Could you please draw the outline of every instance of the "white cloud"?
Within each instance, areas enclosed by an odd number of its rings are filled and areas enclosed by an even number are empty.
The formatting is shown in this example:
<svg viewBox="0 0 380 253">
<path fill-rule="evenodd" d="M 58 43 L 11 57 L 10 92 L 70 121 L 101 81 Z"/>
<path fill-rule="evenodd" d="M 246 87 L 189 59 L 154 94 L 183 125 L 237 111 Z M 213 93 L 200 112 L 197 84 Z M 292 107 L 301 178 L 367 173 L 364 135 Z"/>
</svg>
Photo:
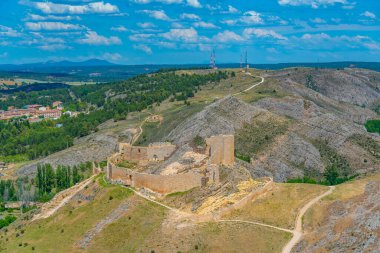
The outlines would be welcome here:
<svg viewBox="0 0 380 253">
<path fill-rule="evenodd" d="M 88 31 L 86 35 L 85 34 L 85 38 L 77 40 L 77 42 L 81 44 L 100 45 L 115 45 L 122 44 L 121 40 L 117 37 L 116 36 L 112 36 L 108 38 L 104 36 L 98 35 L 96 32 L 92 31 Z"/>
<path fill-rule="evenodd" d="M 72 14 L 77 14 L 100 13 L 114 13 L 119 12 L 118 7 L 109 3 L 105 3 L 103 1 L 99 2 L 95 2 L 89 3 L 85 5 L 77 5 L 61 4 L 49 2 L 27 2 L 32 6 L 36 8 L 42 12 L 46 14 L 63 14 L 67 13 Z"/>
<path fill-rule="evenodd" d="M 66 30 L 79 30 L 83 29 L 83 27 L 79 25 L 73 24 L 64 23 L 60 22 L 26 22 L 25 25 L 27 29 L 35 31 L 45 30 L 47 31 Z"/>
<path fill-rule="evenodd" d="M 213 29 L 220 28 L 212 23 L 202 21 L 198 21 L 200 22 L 196 22 L 192 24 L 196 27 L 211 29 Z"/>
<path fill-rule="evenodd" d="M 166 15 L 165 11 L 161 10 L 145 10 L 141 11 L 147 14 L 151 17 L 159 20 L 170 21 L 171 19 Z"/>
<path fill-rule="evenodd" d="M 125 32 L 129 30 L 124 26 L 120 25 L 120 26 L 111 27 L 111 28 L 112 31 Z"/>
<path fill-rule="evenodd" d="M 214 36 L 213 39 L 214 41 L 219 42 L 225 43 L 228 42 L 241 42 L 245 40 L 244 38 L 237 34 L 231 31 L 227 30 L 222 32 L 221 32 Z"/>
<path fill-rule="evenodd" d="M 245 28 L 243 32 L 244 37 L 248 38 L 252 36 L 253 35 L 259 38 L 274 38 L 280 40 L 287 40 L 287 38 L 283 36 L 272 30 L 261 29 L 251 28 Z"/>
<path fill-rule="evenodd" d="M 198 0 L 187 0 L 187 4 L 192 7 L 197 8 L 201 8 L 202 6 Z"/>
<path fill-rule="evenodd" d="M 318 24 L 326 23 L 326 20 L 325 20 L 321 18 L 313 18 L 315 19 L 310 19 L 311 22 Z"/>
<path fill-rule="evenodd" d="M 347 0 L 278 0 L 278 3 L 281 5 L 299 6 L 306 5 L 310 6 L 313 8 L 319 8 L 320 6 L 324 6 L 333 5 L 338 3 L 342 4 L 346 4 L 348 3 Z"/>
<path fill-rule="evenodd" d="M 182 24 L 177 22 L 172 22 L 171 25 L 173 28 L 179 28 L 177 29 L 184 28 Z"/>
<path fill-rule="evenodd" d="M 190 29 L 172 29 L 168 32 L 162 34 L 161 36 L 169 40 L 174 41 L 192 42 L 196 42 L 198 39 L 198 35 L 197 31 L 193 28 L 188 28 Z"/>
<path fill-rule="evenodd" d="M 316 46 L 320 49 L 326 49 L 330 50 L 334 48 L 340 48 L 344 47 L 352 49 L 353 48 L 360 48 L 364 47 L 370 50 L 380 50 L 380 44 L 367 36 L 363 36 L 359 35 L 353 36 L 342 35 L 338 36 L 331 36 L 325 33 L 314 34 L 310 34 L 306 33 L 298 39 L 299 42 L 303 42 L 308 47 L 316 47 Z M 297 44 L 297 38 L 296 41 Z"/>
<path fill-rule="evenodd" d="M 237 9 L 234 7 L 230 5 L 228 7 L 228 13 L 234 14 L 232 13 L 238 13 L 239 12 L 238 9 Z"/>
<path fill-rule="evenodd" d="M 21 34 L 15 30 L 13 28 L 1 25 L 0 26 L 0 36 L 9 37 L 17 37 L 21 36 Z"/>
<path fill-rule="evenodd" d="M 51 51 L 64 50 L 72 48 L 68 46 L 63 44 L 46 44 L 44 45 L 39 46 L 36 48 L 38 48 L 45 51 Z"/>
<path fill-rule="evenodd" d="M 78 16 L 69 16 L 71 15 L 65 16 L 49 15 L 43 16 L 35 14 L 28 14 L 27 20 L 39 21 L 54 20 L 63 21 L 80 20 L 80 17 Z"/>
<path fill-rule="evenodd" d="M 137 23 L 137 24 L 140 28 L 149 29 L 147 28 L 152 28 L 156 27 L 153 23 L 147 22 L 143 22 L 145 23 Z"/>
<path fill-rule="evenodd" d="M 235 14 L 240 12 L 240 11 L 231 5 L 228 5 L 227 10 L 222 10 L 221 13 L 224 14 Z M 209 7 L 208 5 L 205 7 Z"/>
<path fill-rule="evenodd" d="M 262 18 L 261 19 L 261 14 L 257 12 L 253 11 L 247 11 L 249 12 L 245 12 L 243 17 L 241 17 L 241 21 L 244 23 L 249 24 L 263 24 L 264 22 Z"/>
<path fill-rule="evenodd" d="M 134 35 L 130 35 L 129 38 L 132 41 L 139 41 L 137 42 L 143 41 L 147 41 L 155 35 L 152 34 L 132 34 Z"/>
<path fill-rule="evenodd" d="M 150 54 L 148 55 L 152 54 L 152 50 L 149 46 L 141 44 L 137 45 L 133 45 L 134 48 L 138 50 L 140 50 L 146 53 L 146 54 Z"/>
<path fill-rule="evenodd" d="M 181 19 L 186 19 L 195 20 L 199 20 L 201 19 L 198 15 L 189 13 L 184 13 L 180 15 Z"/>
<path fill-rule="evenodd" d="M 167 42 L 161 41 L 156 43 L 157 45 L 157 46 L 165 48 L 169 48 L 171 49 L 176 48 L 176 44 L 171 42 Z"/>
<path fill-rule="evenodd" d="M 160 2 L 165 4 L 169 4 L 182 3 L 182 0 L 133 0 L 134 3 L 143 4 L 147 4 L 153 2 Z"/>
<path fill-rule="evenodd" d="M 220 21 L 223 23 L 229 25 L 234 25 L 240 23 L 247 24 L 251 25 L 264 24 L 264 21 L 262 17 L 261 18 L 261 14 L 255 11 L 247 11 L 249 12 L 245 12 L 239 19 L 230 20 L 226 20 Z"/>
<path fill-rule="evenodd" d="M 361 15 L 372 19 L 376 19 L 376 15 L 374 13 L 367 11 L 361 14 Z"/>
<path fill-rule="evenodd" d="M 116 61 L 121 59 L 123 57 L 118 53 L 106 53 L 104 54 L 103 54 L 102 58 L 105 60 L 112 61 Z"/>
</svg>

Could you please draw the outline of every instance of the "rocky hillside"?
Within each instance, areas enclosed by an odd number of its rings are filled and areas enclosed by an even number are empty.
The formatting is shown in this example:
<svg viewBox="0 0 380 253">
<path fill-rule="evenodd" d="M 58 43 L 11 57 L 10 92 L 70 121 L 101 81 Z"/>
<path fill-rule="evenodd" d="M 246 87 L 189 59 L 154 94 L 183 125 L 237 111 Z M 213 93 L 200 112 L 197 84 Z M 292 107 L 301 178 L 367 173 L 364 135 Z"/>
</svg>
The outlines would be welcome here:
<svg viewBox="0 0 380 253">
<path fill-rule="evenodd" d="M 260 171 L 266 171 L 272 175 L 276 181 L 282 182 L 289 179 L 307 176 L 318 180 L 322 179 L 326 167 L 333 166 L 337 167 L 341 178 L 379 169 L 380 161 L 376 154 L 380 151 L 380 138 L 366 132 L 363 124 L 369 119 L 378 117 L 375 112 L 367 108 L 363 108 L 355 105 L 356 101 L 347 99 L 346 95 L 351 92 L 358 92 L 358 99 L 369 105 L 377 100 L 377 94 L 365 99 L 367 93 L 363 94 L 358 90 L 352 91 L 353 86 L 375 91 L 377 86 L 377 73 L 371 71 L 365 79 L 363 72 L 322 70 L 293 70 L 270 73 L 267 77 L 267 82 L 276 84 L 276 89 L 287 91 L 287 95 L 283 97 L 266 97 L 250 104 L 242 101 L 238 98 L 230 96 L 220 100 L 208 106 L 201 112 L 189 118 L 179 125 L 166 138 L 178 144 L 192 141 L 194 137 L 198 135 L 204 138 L 218 134 L 235 134 L 236 140 L 236 152 L 250 160 L 251 166 Z M 321 78 L 315 78 L 321 83 L 319 88 L 315 90 L 302 83 L 302 78 L 309 75 L 325 76 L 326 80 Z M 351 82 L 343 86 L 337 81 L 341 75 L 345 76 L 342 80 Z M 342 89 L 338 92 L 333 91 L 338 85 Z M 367 145 L 365 140 L 371 140 L 371 148 Z M 350 75 L 357 78 L 352 80 L 346 76 Z M 343 97 L 336 97 L 339 93 Z M 371 83 L 373 77 L 375 81 Z"/>
<path fill-rule="evenodd" d="M 198 135 L 204 138 L 214 135 L 223 134 L 234 134 L 236 129 L 242 128 L 244 123 L 251 122 L 252 118 L 265 111 L 259 108 L 254 107 L 232 96 L 223 98 L 208 106 L 202 111 L 189 118 L 179 125 L 168 135 L 167 139 L 171 140 L 175 143 L 179 145 L 193 140 L 194 137 Z"/>
<path fill-rule="evenodd" d="M 236 153 L 239 158 L 244 160 L 253 175 L 272 175 L 276 181 L 282 182 L 291 178 L 310 177 L 319 180 L 323 177 L 326 167 L 336 166 L 341 177 L 345 177 L 380 169 L 380 137 L 367 133 L 363 125 L 368 119 L 377 118 L 377 114 L 371 109 L 379 100 L 378 90 L 380 74 L 372 71 L 355 70 L 287 69 L 283 70 L 261 73 L 265 78 L 265 83 L 245 94 L 234 96 L 227 96 L 208 105 L 201 111 L 175 121 L 174 129 L 170 127 L 173 120 L 166 109 L 164 114 L 166 122 L 158 127 L 152 134 L 171 131 L 167 136 L 162 135 L 162 141 L 171 141 L 179 146 L 192 142 L 197 135 L 203 138 L 219 134 L 234 134 L 236 138 Z M 132 120 L 133 124 L 126 122 L 108 122 L 101 127 L 99 132 L 78 140 L 75 146 L 25 166 L 18 171 L 20 175 L 34 173 L 37 163 L 42 162 L 71 165 L 86 161 L 103 160 L 115 151 L 118 141 L 130 140 L 132 133 L 145 117 L 140 115 Z M 240 79 L 230 79 L 225 82 L 232 82 L 227 87 L 240 89 Z M 194 107 L 198 103 L 192 103 L 188 108 Z M 161 131 L 159 127 L 166 128 L 167 131 Z M 247 86 L 249 80 L 244 76 Z M 177 153 L 173 158 L 182 156 Z M 252 85 L 257 81 L 252 78 Z"/>
<path fill-rule="evenodd" d="M 282 82 L 295 82 L 301 84 L 303 84 L 309 88 L 319 92 L 324 95 L 334 100 L 348 103 L 359 106 L 369 107 L 380 99 L 380 73 L 373 71 L 357 69 L 333 70 L 329 69 L 289 69 L 272 73 L 274 77 Z"/>
<path fill-rule="evenodd" d="M 49 163 L 54 166 L 61 165 L 67 165 L 72 166 L 77 165 L 83 162 L 92 161 L 96 161 L 98 162 L 106 160 L 109 156 L 117 151 L 119 141 L 129 142 L 131 140 L 134 129 L 129 129 L 127 121 L 121 121 L 116 123 L 112 121 L 108 121 L 99 127 L 99 131 L 88 136 L 76 140 L 75 145 L 67 149 L 50 155 L 42 159 L 37 160 L 26 165 L 17 170 L 17 174 L 21 176 L 26 175 L 31 175 L 36 172 L 37 164 Z"/>
<path fill-rule="evenodd" d="M 380 178 L 378 173 L 376 176 L 367 180 L 361 180 L 337 187 L 333 195 L 318 205 L 313 212 L 310 212 L 305 222 L 307 234 L 303 240 L 294 248 L 293 252 L 370 252 L 380 252 L 379 232 L 380 226 Z"/>
</svg>

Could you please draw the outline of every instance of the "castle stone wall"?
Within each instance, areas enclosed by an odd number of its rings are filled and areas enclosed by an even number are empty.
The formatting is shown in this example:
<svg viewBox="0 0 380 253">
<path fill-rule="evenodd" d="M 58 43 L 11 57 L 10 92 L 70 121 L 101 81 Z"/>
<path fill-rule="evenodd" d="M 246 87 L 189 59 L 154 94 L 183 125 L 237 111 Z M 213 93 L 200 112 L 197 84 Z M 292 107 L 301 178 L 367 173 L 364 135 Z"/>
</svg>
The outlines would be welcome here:
<svg viewBox="0 0 380 253">
<path fill-rule="evenodd" d="M 209 138 L 206 139 L 207 148 L 206 149 L 206 154 L 209 155 L 210 159 L 210 163 L 214 165 L 221 165 L 232 166 L 234 163 L 234 136 L 232 135 L 221 135 L 217 136 L 213 136 Z"/>
<path fill-rule="evenodd" d="M 157 143 L 151 144 L 147 147 L 132 146 L 132 145 L 125 143 L 121 143 L 119 146 L 119 153 L 122 154 L 123 159 L 134 162 L 147 161 L 163 161 L 171 155 L 175 150 L 176 146 L 169 143 Z"/>
<path fill-rule="evenodd" d="M 175 192 L 186 191 L 191 189 L 195 187 L 200 187 L 202 184 L 202 175 L 197 173 L 190 172 L 182 174 L 164 175 L 160 175 L 141 173 L 134 172 L 128 169 L 120 168 L 116 166 L 109 162 L 107 173 L 107 177 L 113 181 L 134 187 L 139 188 L 146 188 L 159 193 L 166 194 Z"/>
</svg>

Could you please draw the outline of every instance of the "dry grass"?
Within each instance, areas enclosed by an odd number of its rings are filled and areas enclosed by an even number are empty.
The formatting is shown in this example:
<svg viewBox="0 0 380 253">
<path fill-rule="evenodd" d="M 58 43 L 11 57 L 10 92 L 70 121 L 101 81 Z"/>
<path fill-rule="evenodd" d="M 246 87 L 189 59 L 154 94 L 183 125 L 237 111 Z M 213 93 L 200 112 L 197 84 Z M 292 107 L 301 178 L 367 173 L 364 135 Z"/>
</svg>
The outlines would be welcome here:
<svg viewBox="0 0 380 253">
<path fill-rule="evenodd" d="M 248 224 L 226 223 L 208 223 L 199 227 L 200 232 L 203 239 L 198 247 L 201 252 L 219 252 L 217 253 L 226 252 L 256 252 L 265 253 L 280 252 L 282 248 L 287 242 L 291 238 L 291 234 L 282 231 Z M 190 252 L 197 252 L 195 249 Z"/>
<path fill-rule="evenodd" d="M 295 219 L 301 207 L 314 197 L 326 191 L 327 187 L 318 185 L 300 184 L 276 184 L 275 188 L 260 198 L 253 201 L 241 209 L 236 211 L 224 218 L 229 219 L 241 219 L 261 222 L 272 225 L 290 229 L 294 228 Z"/>
<path fill-rule="evenodd" d="M 33 252 L 32 247 L 35 248 L 34 252 L 76 252 L 81 251 L 77 248 L 76 244 L 88 230 L 95 226 L 100 220 L 104 218 L 123 201 L 131 196 L 131 192 L 124 188 L 114 186 L 107 188 L 102 188 L 97 194 L 95 200 L 85 203 L 80 203 L 76 201 L 71 202 L 56 213 L 52 217 L 31 223 L 21 229 L 25 230 L 23 234 L 15 227 L 21 223 L 17 222 L 9 228 L 9 232 L 1 239 L 1 244 L 2 252 Z M 88 189 L 100 189 L 93 185 Z M 23 245 L 27 242 L 27 246 Z"/>
<path fill-rule="evenodd" d="M 366 185 L 369 181 L 376 180 L 376 181 L 380 180 L 380 173 L 372 175 L 338 185 L 336 187 L 333 193 L 326 197 L 322 199 L 322 201 L 318 203 L 306 213 L 304 219 L 305 227 L 309 229 L 319 226 L 325 219 L 328 214 L 328 209 L 330 205 L 336 201 L 346 201 L 364 194 Z"/>
<path fill-rule="evenodd" d="M 166 214 L 166 210 L 162 207 L 147 201 L 140 198 L 135 200 L 126 214 L 116 222 L 108 226 L 99 234 L 94 238 L 94 242 L 90 247 L 87 252 L 115 252 L 113 253 L 135 252 L 139 249 L 146 239 L 153 232 L 159 228 Z"/>
</svg>

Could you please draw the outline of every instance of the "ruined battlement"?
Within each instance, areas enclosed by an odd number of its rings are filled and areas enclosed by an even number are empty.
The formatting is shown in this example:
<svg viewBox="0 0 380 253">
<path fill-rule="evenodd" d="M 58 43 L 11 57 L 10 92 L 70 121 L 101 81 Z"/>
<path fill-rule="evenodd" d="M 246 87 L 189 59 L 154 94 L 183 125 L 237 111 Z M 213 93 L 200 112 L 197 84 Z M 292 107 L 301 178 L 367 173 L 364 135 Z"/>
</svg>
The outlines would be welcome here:
<svg viewBox="0 0 380 253">
<path fill-rule="evenodd" d="M 163 161 L 172 155 L 176 149 L 176 146 L 170 143 L 154 143 L 150 144 L 146 147 L 138 146 L 133 146 L 128 143 L 119 143 L 119 153 L 124 160 L 135 162 L 148 161 L 148 162 L 157 161 Z"/>
<path fill-rule="evenodd" d="M 167 166 L 168 170 L 163 171 L 171 173 L 154 174 L 144 173 L 120 167 L 116 165 L 126 160 L 139 163 L 141 165 L 147 162 L 162 162 L 171 156 L 175 151 L 177 147 L 175 145 L 166 142 L 149 144 L 147 147 L 133 146 L 127 143 L 120 143 L 119 148 L 119 152 L 109 157 L 107 168 L 107 178 L 113 182 L 131 186 L 138 188 L 146 188 L 158 193 L 165 194 L 189 190 L 195 187 L 201 187 L 211 183 L 214 184 L 219 184 L 219 165 L 230 166 L 234 164 L 234 135 L 222 135 L 211 137 L 206 139 L 206 154 L 197 154 L 202 156 L 198 162 L 193 162 L 188 169 L 175 171 L 173 167 Z M 206 165 L 207 160 L 202 162 L 202 159 L 209 159 Z M 178 161 L 174 163 L 172 164 L 178 164 Z"/>
<path fill-rule="evenodd" d="M 209 138 L 206 139 L 206 153 L 210 158 L 210 163 L 214 165 L 219 165 L 232 166 L 234 163 L 235 158 L 234 157 L 234 136 L 232 135 L 219 135 L 217 136 L 213 136 Z"/>
</svg>

